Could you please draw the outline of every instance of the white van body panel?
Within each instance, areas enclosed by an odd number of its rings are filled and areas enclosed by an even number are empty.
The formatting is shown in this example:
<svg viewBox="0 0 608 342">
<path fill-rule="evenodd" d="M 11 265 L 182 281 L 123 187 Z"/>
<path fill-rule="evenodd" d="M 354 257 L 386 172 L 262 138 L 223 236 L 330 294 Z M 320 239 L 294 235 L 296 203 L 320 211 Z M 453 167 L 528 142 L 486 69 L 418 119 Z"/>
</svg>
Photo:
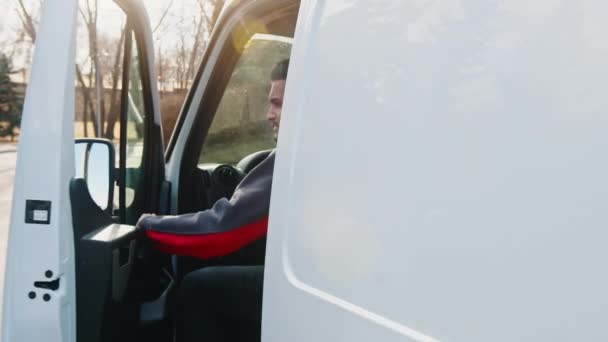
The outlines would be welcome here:
<svg viewBox="0 0 608 342">
<path fill-rule="evenodd" d="M 608 5 L 605 1 L 459 1 L 380 0 L 363 2 L 330 0 L 304 2 L 299 17 L 279 139 L 272 196 L 264 292 L 263 341 L 495 341 L 608 341 L 605 312 L 608 302 L 608 273 L 603 271 L 608 259 L 608 95 L 608 21 L 604 20 Z"/>
<path fill-rule="evenodd" d="M 68 184 L 74 173 L 74 90 L 75 54 L 74 47 L 77 0 L 46 0 L 44 5 L 24 107 L 15 178 L 7 259 L 3 309 L 2 342 L 36 341 L 67 342 L 75 340 L 75 292 L 73 236 Z M 51 201 L 51 212 L 38 212 L 37 219 L 51 218 L 49 224 L 25 224 L 27 200 Z M 59 288 L 55 291 L 36 288 L 33 282 L 54 280 L 60 278 Z M 37 296 L 31 300 L 28 295 L 32 290 Z M 50 301 L 44 301 L 44 295 L 50 295 Z M 48 279 L 46 271 L 52 271 L 52 276 Z"/>
</svg>

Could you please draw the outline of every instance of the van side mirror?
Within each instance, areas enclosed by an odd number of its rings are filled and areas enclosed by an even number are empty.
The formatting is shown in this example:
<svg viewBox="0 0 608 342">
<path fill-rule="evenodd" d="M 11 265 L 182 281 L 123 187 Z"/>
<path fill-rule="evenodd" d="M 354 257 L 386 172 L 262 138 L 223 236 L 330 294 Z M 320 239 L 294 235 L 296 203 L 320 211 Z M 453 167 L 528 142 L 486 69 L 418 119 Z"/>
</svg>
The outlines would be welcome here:
<svg viewBox="0 0 608 342">
<path fill-rule="evenodd" d="M 115 178 L 115 148 L 111 141 L 104 139 L 75 139 L 75 178 L 83 178 L 87 184 L 89 192 L 92 198 L 101 209 L 111 214 L 113 209 L 114 188 Z"/>
</svg>

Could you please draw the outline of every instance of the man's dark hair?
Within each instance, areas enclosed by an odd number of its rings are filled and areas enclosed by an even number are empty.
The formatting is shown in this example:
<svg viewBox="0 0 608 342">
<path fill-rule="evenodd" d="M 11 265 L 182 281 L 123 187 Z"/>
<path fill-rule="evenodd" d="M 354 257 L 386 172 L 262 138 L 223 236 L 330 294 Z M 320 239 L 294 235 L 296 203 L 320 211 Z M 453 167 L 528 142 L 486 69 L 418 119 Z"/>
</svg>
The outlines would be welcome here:
<svg viewBox="0 0 608 342">
<path fill-rule="evenodd" d="M 286 80 L 288 72 L 290 59 L 285 59 L 276 64 L 271 73 L 271 80 L 274 81 L 282 80 Z"/>
</svg>

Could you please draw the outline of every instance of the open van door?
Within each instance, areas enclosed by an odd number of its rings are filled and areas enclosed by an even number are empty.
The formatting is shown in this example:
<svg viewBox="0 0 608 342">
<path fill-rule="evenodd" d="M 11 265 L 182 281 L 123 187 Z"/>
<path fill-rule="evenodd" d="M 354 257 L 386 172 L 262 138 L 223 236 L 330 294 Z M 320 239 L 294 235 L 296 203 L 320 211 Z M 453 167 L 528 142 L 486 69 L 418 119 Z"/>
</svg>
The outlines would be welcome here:
<svg viewBox="0 0 608 342">
<path fill-rule="evenodd" d="M 121 97 L 120 142 L 92 138 L 74 142 L 75 90 L 75 53 L 77 0 L 47 0 L 44 5 L 23 114 L 9 234 L 3 308 L 2 341 L 121 341 L 151 335 L 153 340 L 166 338 L 153 331 L 166 322 L 165 301 L 173 283 L 170 273 L 163 266 L 168 261 L 141 248 L 134 225 L 138 217 L 145 212 L 161 213 L 167 210 L 168 203 L 160 199 L 169 191 L 164 176 L 163 144 L 151 33 L 146 12 L 139 0 L 122 0 L 116 1 L 127 17 Z M 115 154 L 120 162 L 115 164 Z"/>
</svg>

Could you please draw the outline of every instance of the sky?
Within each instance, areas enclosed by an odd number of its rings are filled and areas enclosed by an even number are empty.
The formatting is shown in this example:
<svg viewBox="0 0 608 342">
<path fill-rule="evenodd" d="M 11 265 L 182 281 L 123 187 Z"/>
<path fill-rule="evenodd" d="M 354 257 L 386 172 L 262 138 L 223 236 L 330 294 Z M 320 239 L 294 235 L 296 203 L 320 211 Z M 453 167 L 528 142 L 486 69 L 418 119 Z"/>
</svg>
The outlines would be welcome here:
<svg viewBox="0 0 608 342">
<path fill-rule="evenodd" d="M 189 29 L 198 10 L 197 0 L 142 0 L 148 12 L 152 28 L 156 27 L 165 9 L 169 7 L 168 13 L 161 25 L 154 34 L 156 40 L 155 44 L 162 44 L 164 49 L 170 49 L 172 44 L 177 44 L 179 30 Z M 20 21 L 16 11 L 18 7 L 18 0 L 0 0 L 0 8 L 6 9 L 0 15 L 0 53 L 9 53 L 13 48 L 20 25 Z M 99 34 L 114 38 L 118 37 L 124 17 L 116 4 L 111 0 L 98 0 L 99 6 Z M 21 68 L 27 57 L 21 54 L 14 57 L 15 68 Z M 39 0 L 23 0 L 28 9 L 37 9 Z M 86 46 L 82 43 L 83 47 L 78 47 L 77 59 L 86 58 Z M 81 29 L 80 37 L 84 36 Z"/>
<path fill-rule="evenodd" d="M 171 4 L 170 15 L 174 16 L 191 11 L 198 7 L 195 0 L 143 0 L 152 22 L 157 22 L 165 8 Z M 18 6 L 17 0 L 0 0 L 0 8 L 6 9 L 0 16 L 0 38 L 5 39 L 12 34 L 14 35 L 14 32 L 19 25 L 19 20 L 15 11 Z M 107 18 L 109 14 L 114 13 L 117 7 L 112 0 L 98 0 L 101 14 Z M 23 0 L 28 8 L 36 8 L 38 0 Z M 116 21 L 108 24 L 110 27 L 116 25 Z"/>
</svg>

